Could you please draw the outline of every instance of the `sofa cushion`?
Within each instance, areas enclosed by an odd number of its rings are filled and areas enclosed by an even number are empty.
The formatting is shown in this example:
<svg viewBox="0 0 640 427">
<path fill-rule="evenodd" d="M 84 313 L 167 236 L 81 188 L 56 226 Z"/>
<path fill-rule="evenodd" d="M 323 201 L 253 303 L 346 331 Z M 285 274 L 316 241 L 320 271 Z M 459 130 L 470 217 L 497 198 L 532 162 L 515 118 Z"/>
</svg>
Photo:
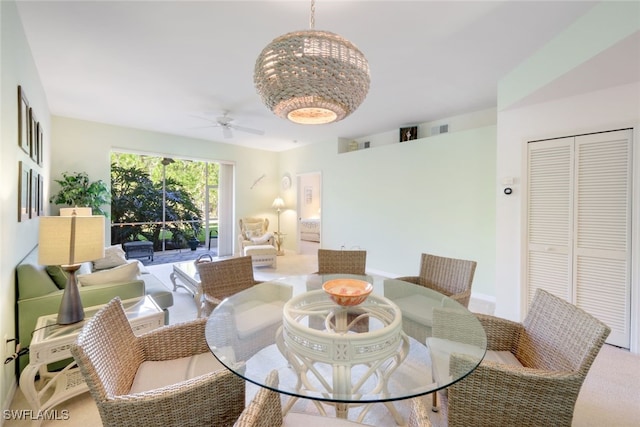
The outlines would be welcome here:
<svg viewBox="0 0 640 427">
<path fill-rule="evenodd" d="M 111 246 L 105 248 L 105 254 L 104 258 L 93 261 L 93 270 L 99 270 L 110 269 L 127 263 L 125 252 L 119 244 Z"/>
<path fill-rule="evenodd" d="M 54 282 L 47 273 L 44 268 L 33 264 L 26 263 L 17 266 L 18 292 L 18 299 L 25 299 L 37 297 L 48 294 L 59 290 Z"/>
<path fill-rule="evenodd" d="M 137 263 L 125 263 L 123 265 L 106 270 L 102 270 L 88 274 L 78 275 L 78 281 L 83 286 L 87 286 L 103 284 L 118 283 L 122 283 L 132 281 L 138 279 L 139 271 Z"/>
</svg>

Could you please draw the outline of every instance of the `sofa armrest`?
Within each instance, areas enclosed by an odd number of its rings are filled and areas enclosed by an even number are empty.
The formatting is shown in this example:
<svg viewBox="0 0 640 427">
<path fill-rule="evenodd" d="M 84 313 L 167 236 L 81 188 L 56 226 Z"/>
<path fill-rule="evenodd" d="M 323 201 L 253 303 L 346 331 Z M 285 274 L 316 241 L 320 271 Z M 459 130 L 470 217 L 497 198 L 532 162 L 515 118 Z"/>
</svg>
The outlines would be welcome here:
<svg viewBox="0 0 640 427">
<path fill-rule="evenodd" d="M 47 294 L 36 297 L 18 300 L 17 302 L 18 322 L 18 340 L 23 348 L 29 347 L 31 341 L 32 333 L 35 328 L 38 318 L 45 315 L 57 314 L 64 290 L 58 290 Z M 80 286 L 79 290 L 83 306 L 86 308 L 93 306 L 105 304 L 118 295 L 123 300 L 145 296 L 145 289 L 143 280 L 136 280 L 130 282 L 114 284 L 110 284 L 87 286 Z M 20 371 L 28 362 L 28 358 L 22 357 L 20 360 Z"/>
</svg>

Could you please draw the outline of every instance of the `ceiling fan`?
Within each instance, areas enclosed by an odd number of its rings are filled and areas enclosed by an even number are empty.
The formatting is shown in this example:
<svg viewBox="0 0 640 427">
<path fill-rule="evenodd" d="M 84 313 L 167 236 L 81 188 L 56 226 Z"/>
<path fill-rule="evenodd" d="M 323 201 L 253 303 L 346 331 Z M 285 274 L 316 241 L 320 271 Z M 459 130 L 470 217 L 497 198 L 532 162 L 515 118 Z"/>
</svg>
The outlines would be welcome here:
<svg viewBox="0 0 640 427">
<path fill-rule="evenodd" d="M 218 116 L 215 120 L 204 117 L 196 116 L 192 116 L 210 122 L 211 124 L 204 127 L 218 127 L 222 128 L 224 138 L 232 138 L 233 136 L 232 130 L 240 131 L 257 135 L 263 135 L 264 131 L 260 130 L 237 125 L 233 124 L 234 119 L 229 116 L 227 112 L 224 112 L 222 116 Z"/>
</svg>

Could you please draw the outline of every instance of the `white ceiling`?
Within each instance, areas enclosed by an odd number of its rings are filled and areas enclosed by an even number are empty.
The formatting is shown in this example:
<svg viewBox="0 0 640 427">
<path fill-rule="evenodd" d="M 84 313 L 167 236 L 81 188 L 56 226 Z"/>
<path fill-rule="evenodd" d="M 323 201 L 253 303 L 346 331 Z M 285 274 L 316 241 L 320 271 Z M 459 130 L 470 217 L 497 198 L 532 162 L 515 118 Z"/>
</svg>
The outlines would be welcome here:
<svg viewBox="0 0 640 427">
<path fill-rule="evenodd" d="M 496 106 L 497 83 L 501 78 L 591 8 L 594 3 L 579 1 L 408 1 L 316 1 L 315 28 L 337 33 L 355 43 L 368 59 L 371 72 L 371 89 L 360 109 L 342 121 L 327 125 L 306 126 L 294 124 L 276 117 L 262 105 L 253 85 L 253 66 L 260 52 L 272 39 L 287 32 L 309 28 L 309 1 L 51 1 L 19 1 L 18 8 L 52 114 L 276 151 L 289 149 L 301 144 L 345 138 L 353 139 L 399 128 L 404 125 L 420 123 Z M 214 119 L 227 110 L 236 125 L 263 130 L 263 137 L 235 130 L 232 139 L 224 139 L 220 128 L 204 127 L 208 123 L 199 117 Z"/>
</svg>

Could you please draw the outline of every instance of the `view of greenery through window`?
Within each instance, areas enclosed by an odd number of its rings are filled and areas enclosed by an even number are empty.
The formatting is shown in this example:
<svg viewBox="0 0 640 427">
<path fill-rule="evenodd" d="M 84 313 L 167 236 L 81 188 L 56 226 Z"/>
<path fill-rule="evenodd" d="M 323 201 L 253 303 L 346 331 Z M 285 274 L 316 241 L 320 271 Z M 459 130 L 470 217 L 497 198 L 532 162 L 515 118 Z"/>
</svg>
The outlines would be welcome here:
<svg viewBox="0 0 640 427">
<path fill-rule="evenodd" d="M 189 241 L 201 243 L 205 241 L 207 211 L 211 236 L 217 236 L 218 186 L 219 164 L 124 153 L 111 152 L 111 217 L 112 221 L 111 242 L 115 244 L 131 240 L 148 240 L 154 242 L 154 250 L 182 248 L 189 246 Z"/>
</svg>

